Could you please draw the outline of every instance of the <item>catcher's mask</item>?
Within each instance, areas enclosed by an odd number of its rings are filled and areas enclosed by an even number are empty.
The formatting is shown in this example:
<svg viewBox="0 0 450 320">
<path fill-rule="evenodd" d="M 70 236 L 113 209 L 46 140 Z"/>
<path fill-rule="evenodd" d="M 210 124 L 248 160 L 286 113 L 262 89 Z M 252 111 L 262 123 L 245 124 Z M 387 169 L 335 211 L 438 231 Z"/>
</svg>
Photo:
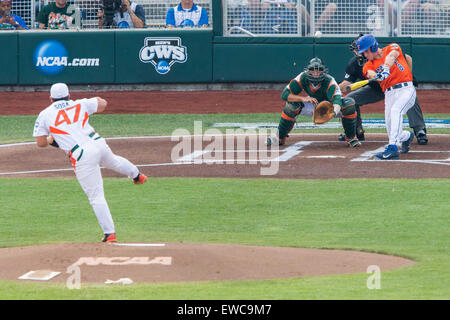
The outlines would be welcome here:
<svg viewBox="0 0 450 320">
<path fill-rule="evenodd" d="M 355 38 L 352 42 L 349 47 L 350 51 L 352 51 L 355 55 L 356 56 L 358 65 L 361 67 L 367 62 L 367 59 L 362 55 L 357 53 L 357 43 L 358 39 L 365 35 L 361 33 L 360 33 L 358 37 Z"/>
<path fill-rule="evenodd" d="M 319 83 L 325 79 L 325 75 L 326 75 L 328 71 L 327 67 L 323 64 L 322 60 L 316 57 L 312 59 L 311 59 L 309 63 L 305 68 L 304 71 L 306 72 L 307 78 L 310 81 L 315 85 L 319 84 Z"/>
</svg>

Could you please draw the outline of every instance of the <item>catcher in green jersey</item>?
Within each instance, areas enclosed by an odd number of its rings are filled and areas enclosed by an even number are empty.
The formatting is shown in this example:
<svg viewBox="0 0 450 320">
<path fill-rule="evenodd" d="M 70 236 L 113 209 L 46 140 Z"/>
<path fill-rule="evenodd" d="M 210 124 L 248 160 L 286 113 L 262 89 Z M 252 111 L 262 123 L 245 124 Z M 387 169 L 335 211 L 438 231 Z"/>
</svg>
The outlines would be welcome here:
<svg viewBox="0 0 450 320">
<path fill-rule="evenodd" d="M 290 82 L 282 92 L 281 97 L 286 103 L 282 113 L 278 128 L 277 136 L 268 137 L 267 142 L 268 146 L 278 143 L 280 146 L 285 144 L 288 133 L 293 129 L 297 115 L 308 116 L 313 116 L 314 110 L 319 103 L 323 101 L 328 101 L 331 103 L 335 117 L 341 117 L 344 130 L 346 137 L 346 141 L 350 147 L 357 147 L 361 145 L 356 136 L 356 114 L 355 101 L 351 98 L 342 98 L 342 93 L 335 79 L 327 73 L 328 71 L 321 59 L 316 57 L 311 60 L 302 73 Z M 303 90 L 308 96 L 299 96 Z"/>
</svg>

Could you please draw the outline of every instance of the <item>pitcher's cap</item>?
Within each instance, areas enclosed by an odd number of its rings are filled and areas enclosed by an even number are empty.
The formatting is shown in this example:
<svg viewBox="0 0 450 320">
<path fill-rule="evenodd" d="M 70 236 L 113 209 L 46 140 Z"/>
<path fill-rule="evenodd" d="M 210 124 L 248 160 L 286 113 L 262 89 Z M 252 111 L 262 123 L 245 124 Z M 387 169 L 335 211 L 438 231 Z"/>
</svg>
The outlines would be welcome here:
<svg viewBox="0 0 450 320">
<path fill-rule="evenodd" d="M 68 86 L 64 83 L 56 83 L 51 86 L 50 92 L 50 96 L 54 99 L 59 99 L 64 98 L 69 96 L 69 91 Z"/>
</svg>

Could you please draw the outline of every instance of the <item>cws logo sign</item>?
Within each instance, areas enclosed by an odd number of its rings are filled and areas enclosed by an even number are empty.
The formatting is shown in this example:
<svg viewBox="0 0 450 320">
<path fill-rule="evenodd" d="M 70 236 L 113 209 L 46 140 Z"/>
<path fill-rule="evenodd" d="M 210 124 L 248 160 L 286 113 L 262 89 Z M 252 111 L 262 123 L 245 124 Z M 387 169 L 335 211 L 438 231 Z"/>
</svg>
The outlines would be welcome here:
<svg viewBox="0 0 450 320">
<path fill-rule="evenodd" d="M 171 70 L 171 66 L 175 63 L 183 63 L 187 61 L 187 48 L 181 44 L 181 39 L 177 37 L 175 38 L 159 38 L 149 37 L 144 39 L 144 45 L 141 49 L 139 55 L 140 60 L 144 63 L 152 63 L 159 74 L 167 74 Z"/>
<path fill-rule="evenodd" d="M 56 75 L 62 72 L 67 67 L 98 67 L 100 64 L 100 58 L 74 58 L 69 61 L 69 56 L 68 51 L 64 45 L 60 42 L 55 40 L 48 40 L 40 43 L 35 49 L 33 59 L 35 67 L 42 73 L 49 75 Z"/>
</svg>

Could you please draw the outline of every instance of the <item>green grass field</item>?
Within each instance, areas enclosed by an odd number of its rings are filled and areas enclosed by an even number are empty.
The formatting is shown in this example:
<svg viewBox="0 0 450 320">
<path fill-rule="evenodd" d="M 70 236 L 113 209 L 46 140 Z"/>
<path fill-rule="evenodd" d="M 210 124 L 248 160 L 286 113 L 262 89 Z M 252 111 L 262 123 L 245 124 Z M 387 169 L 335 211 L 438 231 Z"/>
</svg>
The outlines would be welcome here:
<svg viewBox="0 0 450 320">
<path fill-rule="evenodd" d="M 280 113 L 272 113 L 268 114 L 262 113 L 260 114 L 153 114 L 96 114 L 91 117 L 89 122 L 99 132 L 105 137 L 130 136 L 165 135 L 170 135 L 175 130 L 179 128 L 184 128 L 193 133 L 194 129 L 194 121 L 201 121 L 204 130 L 211 129 L 211 124 L 219 122 L 269 122 L 278 123 L 280 118 Z M 33 141 L 32 134 L 35 120 L 37 116 L 0 116 L 0 144 L 29 141 Z M 424 117 L 431 119 L 450 119 L 450 114 L 425 114 Z M 330 133 L 337 131 L 334 129 L 325 129 L 305 130 L 301 129 L 294 132 L 319 132 Z M 383 114 L 363 114 L 363 118 L 370 119 L 377 118 L 384 118 Z M 450 129 L 428 129 L 429 133 L 450 133 Z M 385 129 L 368 129 L 367 132 L 371 132 L 386 133 Z M 297 122 L 311 122 L 311 119 L 304 117 L 299 117 Z M 332 122 L 337 121 L 333 118 Z"/>
<path fill-rule="evenodd" d="M 416 264 L 407 268 L 382 272 L 380 290 L 370 290 L 365 286 L 369 273 L 259 281 L 191 282 L 184 283 L 134 284 L 130 286 L 82 285 L 81 290 L 69 290 L 63 284 L 25 283 L 10 281 L 0 281 L 0 299 L 232 299 L 449 299 L 450 261 L 449 251 L 450 225 L 450 191 L 447 179 L 335 179 L 323 180 L 160 178 L 151 178 L 149 183 L 136 188 L 128 179 L 105 178 L 105 193 L 113 215 L 120 242 L 167 242 L 178 241 L 359 250 L 403 256 L 415 260 Z M 0 178 L 0 247 L 21 246 L 65 242 L 97 242 L 102 233 L 88 201 L 75 179 Z M 167 135 L 177 128 L 193 129 L 193 121 L 203 120 L 205 128 L 212 122 L 245 121 L 278 121 L 280 114 L 258 115 L 95 115 L 90 123 L 104 136 Z M 31 135 L 35 117 L 20 116 L 14 117 L 0 117 L 0 143 L 32 141 Z M 450 133 L 447 129 L 431 130 L 431 133 Z M 450 115 L 433 115 L 426 118 L 450 118 Z M 365 115 L 377 118 L 382 115 Z M 113 128 L 119 124 L 118 132 Z"/>
</svg>

